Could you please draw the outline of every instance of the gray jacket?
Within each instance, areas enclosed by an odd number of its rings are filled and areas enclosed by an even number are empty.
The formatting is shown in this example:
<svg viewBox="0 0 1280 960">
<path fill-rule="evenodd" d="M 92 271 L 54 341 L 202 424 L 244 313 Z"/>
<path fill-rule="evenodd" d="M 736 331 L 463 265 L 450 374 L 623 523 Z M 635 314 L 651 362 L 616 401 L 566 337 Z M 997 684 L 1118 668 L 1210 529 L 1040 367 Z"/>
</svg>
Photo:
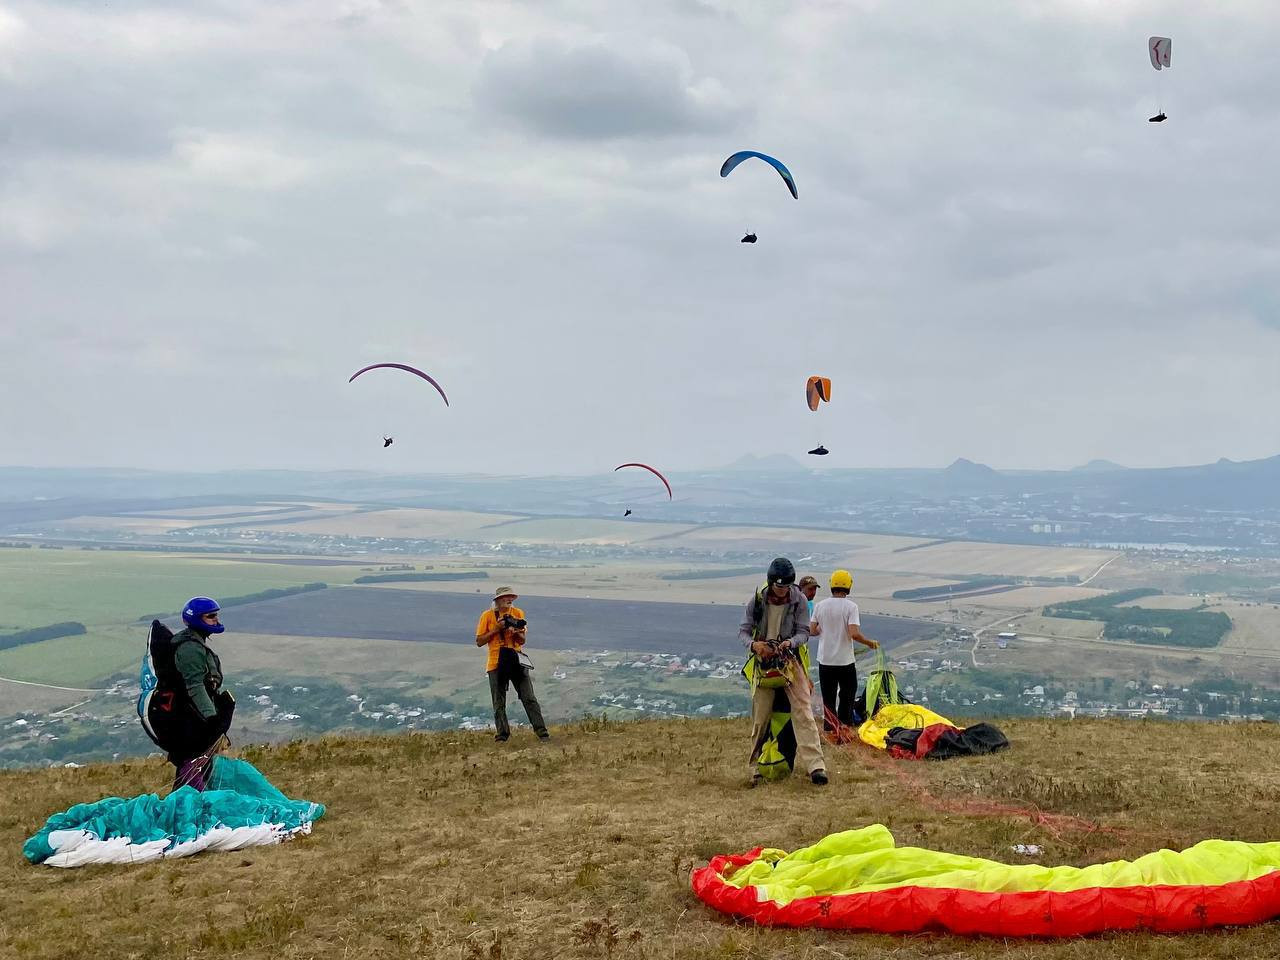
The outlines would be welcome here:
<svg viewBox="0 0 1280 960">
<path fill-rule="evenodd" d="M 791 641 L 792 648 L 798 648 L 807 643 L 810 635 L 810 624 L 807 599 L 797 586 L 792 584 L 780 627 L 778 639 Z M 738 637 L 744 646 L 749 649 L 763 623 L 764 609 L 768 604 L 767 594 L 768 586 L 762 586 L 746 603 Z"/>
</svg>

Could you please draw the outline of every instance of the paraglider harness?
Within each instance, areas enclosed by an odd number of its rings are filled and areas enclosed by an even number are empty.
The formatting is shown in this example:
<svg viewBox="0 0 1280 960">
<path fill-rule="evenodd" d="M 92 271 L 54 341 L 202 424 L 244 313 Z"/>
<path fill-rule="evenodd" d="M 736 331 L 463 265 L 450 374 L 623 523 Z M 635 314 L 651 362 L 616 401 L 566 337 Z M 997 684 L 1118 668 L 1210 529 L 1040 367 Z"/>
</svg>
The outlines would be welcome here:
<svg viewBox="0 0 1280 960">
<path fill-rule="evenodd" d="M 770 721 L 761 732 L 755 769 L 764 780 L 773 781 L 787 777 L 792 773 L 797 747 L 792 720 L 790 701 L 786 694 L 785 688 L 799 670 L 807 681 L 810 667 L 807 643 L 797 650 L 779 651 L 773 656 L 762 658 L 750 654 L 742 671 L 751 686 L 753 695 L 756 687 L 774 690 L 774 697 Z M 767 584 L 756 591 L 753 606 L 753 643 L 764 620 L 764 592 L 767 588 Z M 776 650 L 777 642 L 770 642 Z"/>
<path fill-rule="evenodd" d="M 795 649 L 782 651 L 778 641 L 767 641 L 775 652 L 770 657 L 760 658 L 751 652 L 742 671 L 754 691 L 757 686 L 767 689 L 782 689 L 789 683 L 797 666 L 803 670 L 803 675 L 807 677 L 810 670 L 810 664 L 807 644 Z M 764 620 L 765 592 L 768 587 L 767 583 L 755 592 L 752 617 L 753 622 L 752 643 L 756 640 Z"/>
<path fill-rule="evenodd" d="M 137 711 L 141 725 L 150 739 L 168 753 L 170 761 L 177 764 L 217 749 L 230 726 L 236 702 L 229 691 L 222 691 L 213 699 L 218 717 L 208 720 L 197 710 L 186 688 L 186 683 L 176 664 L 177 647 L 172 642 L 174 634 L 163 622 L 152 620 L 140 673 L 140 691 L 137 701 Z"/>
<path fill-rule="evenodd" d="M 901 693 L 896 676 L 888 666 L 884 654 L 883 648 L 876 648 L 876 669 L 868 674 L 863 691 L 855 700 L 855 711 L 869 721 L 884 705 L 911 704 L 910 700 Z"/>
</svg>

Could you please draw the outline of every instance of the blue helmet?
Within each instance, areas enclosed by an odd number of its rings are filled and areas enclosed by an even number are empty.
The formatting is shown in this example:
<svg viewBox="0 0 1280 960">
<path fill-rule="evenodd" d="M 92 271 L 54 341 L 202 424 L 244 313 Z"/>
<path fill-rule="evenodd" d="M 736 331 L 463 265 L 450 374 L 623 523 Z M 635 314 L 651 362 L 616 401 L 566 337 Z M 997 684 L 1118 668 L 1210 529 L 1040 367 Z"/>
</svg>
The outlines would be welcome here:
<svg viewBox="0 0 1280 960">
<path fill-rule="evenodd" d="M 217 634 L 223 632 L 225 628 L 221 623 L 213 624 L 206 623 L 201 619 L 204 615 L 220 611 L 219 604 L 213 599 L 206 597 L 193 597 L 186 605 L 182 613 L 182 619 L 187 626 L 205 634 Z"/>
</svg>

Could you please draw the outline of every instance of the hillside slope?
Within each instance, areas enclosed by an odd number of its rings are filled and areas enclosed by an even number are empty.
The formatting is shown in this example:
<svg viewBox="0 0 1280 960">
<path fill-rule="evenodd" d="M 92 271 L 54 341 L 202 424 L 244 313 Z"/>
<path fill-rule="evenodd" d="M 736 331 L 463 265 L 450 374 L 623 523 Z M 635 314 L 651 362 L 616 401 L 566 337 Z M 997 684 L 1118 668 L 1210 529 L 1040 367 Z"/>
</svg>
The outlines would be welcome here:
<svg viewBox="0 0 1280 960">
<path fill-rule="evenodd" d="M 794 849 L 834 831 L 879 821 L 891 827 L 899 842 L 1012 861 L 1012 843 L 1042 843 L 1045 862 L 1087 864 L 1220 837 L 1260 841 L 1280 838 L 1280 729 L 1267 725 L 1219 726 L 1127 721 L 1001 720 L 1014 749 L 994 757 L 926 764 L 894 761 L 866 747 L 827 748 L 833 783 L 821 790 L 799 779 L 751 790 L 743 787 L 744 720 L 694 720 L 623 724 L 588 720 L 556 730 L 553 744 L 537 745 L 526 728 L 504 746 L 485 735 L 452 732 L 373 738 L 332 738 L 242 751 L 288 794 L 329 805 L 313 835 L 285 845 L 148 865 L 64 871 L 28 866 L 19 846 L 54 811 L 108 794 L 138 794 L 164 780 L 168 768 L 158 758 L 115 765 L 0 773 L 0 958 L 313 958 L 505 960 L 558 957 L 675 958 L 787 957 L 802 960 L 848 955 L 871 958 L 1256 958 L 1280 956 L 1280 924 L 1178 937 L 1130 935 L 1061 942 L 972 941 L 944 935 L 908 938 L 757 929 L 734 923 L 704 907 L 689 891 L 689 871 L 717 852 L 740 852 L 759 844 Z M 1073 817 L 1034 821 L 1012 810 L 1018 805 Z"/>
</svg>

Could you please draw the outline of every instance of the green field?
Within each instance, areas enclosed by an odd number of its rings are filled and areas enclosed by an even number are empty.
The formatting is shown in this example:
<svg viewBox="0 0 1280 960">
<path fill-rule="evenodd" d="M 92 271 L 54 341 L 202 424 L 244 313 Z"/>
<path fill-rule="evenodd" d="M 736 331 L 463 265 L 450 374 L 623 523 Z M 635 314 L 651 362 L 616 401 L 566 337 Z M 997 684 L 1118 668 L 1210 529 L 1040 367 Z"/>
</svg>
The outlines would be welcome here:
<svg viewBox="0 0 1280 960">
<path fill-rule="evenodd" d="M 104 679 L 126 668 L 136 668 L 142 655 L 146 637 L 146 626 L 141 624 L 117 625 L 94 625 L 86 635 L 57 638 L 0 652 L 0 676 L 60 686 L 99 688 Z"/>
<path fill-rule="evenodd" d="M 187 599 L 194 595 L 227 596 L 248 594 L 267 589 L 300 585 L 321 579 L 328 583 L 350 583 L 363 572 L 357 567 L 316 567 L 237 562 L 198 556 L 65 549 L 56 551 L 0 549 L 0 631 L 25 629 L 65 620 L 76 620 L 88 626 L 131 620 L 149 611 L 171 609 L 176 614 Z"/>
<path fill-rule="evenodd" d="M 349 584 L 364 571 L 359 567 L 295 566 L 182 555 L 82 550 L 0 549 L 0 632 L 23 630 L 70 619 L 86 624 L 86 635 L 48 640 L 0 652 L 0 676 L 70 686 L 94 686 L 96 681 L 137 662 L 146 629 L 134 621 L 146 613 L 168 610 L 176 615 L 185 601 L 195 595 L 225 596 L 245 595 L 268 589 L 298 586 L 321 579 L 330 584 Z"/>
</svg>

